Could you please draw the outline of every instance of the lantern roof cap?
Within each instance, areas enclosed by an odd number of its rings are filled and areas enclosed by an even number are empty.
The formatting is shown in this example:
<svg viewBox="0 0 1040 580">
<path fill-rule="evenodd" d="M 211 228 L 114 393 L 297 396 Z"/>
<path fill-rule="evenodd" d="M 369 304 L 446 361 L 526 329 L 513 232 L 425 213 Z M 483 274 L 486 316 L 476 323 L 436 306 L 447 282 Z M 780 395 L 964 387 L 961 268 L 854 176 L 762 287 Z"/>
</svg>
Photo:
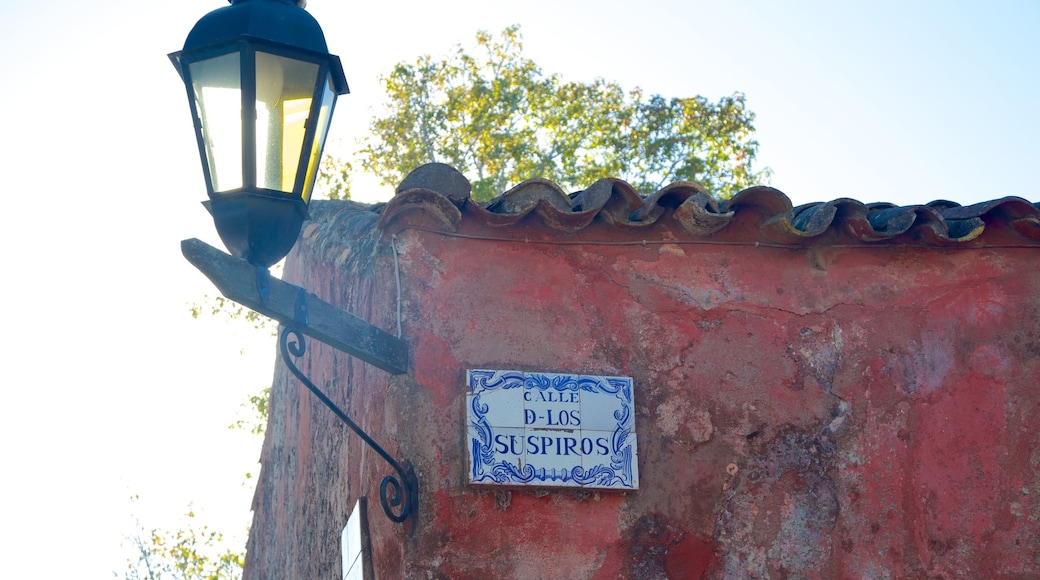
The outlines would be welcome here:
<svg viewBox="0 0 1040 580">
<path fill-rule="evenodd" d="M 303 9 L 306 1 L 288 0 L 230 0 L 230 5 L 212 11 L 197 22 L 187 37 L 183 48 L 185 52 L 242 37 L 258 39 L 319 53 L 329 54 L 324 35 L 317 21 Z"/>
</svg>

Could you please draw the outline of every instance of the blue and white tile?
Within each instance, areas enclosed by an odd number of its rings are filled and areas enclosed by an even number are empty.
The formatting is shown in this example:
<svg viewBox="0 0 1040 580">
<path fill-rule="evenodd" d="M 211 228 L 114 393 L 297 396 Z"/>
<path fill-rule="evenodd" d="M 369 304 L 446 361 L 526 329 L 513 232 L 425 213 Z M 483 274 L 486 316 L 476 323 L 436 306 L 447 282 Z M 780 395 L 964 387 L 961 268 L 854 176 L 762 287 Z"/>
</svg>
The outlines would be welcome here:
<svg viewBox="0 0 1040 580">
<path fill-rule="evenodd" d="M 578 375 L 568 374 L 552 373 L 529 372 L 524 374 L 524 387 L 529 390 L 550 391 L 560 393 L 578 393 Z"/>
<path fill-rule="evenodd" d="M 537 485 L 567 487 L 577 487 L 581 485 L 573 479 L 574 468 L 582 466 L 582 458 L 580 452 L 580 438 L 579 433 L 571 430 L 527 429 L 526 463 L 534 469 L 537 478 L 530 485 Z"/>
<path fill-rule="evenodd" d="M 482 418 L 488 425 L 496 427 L 523 427 L 525 417 L 523 395 L 523 388 L 511 388 L 509 389 L 499 389 L 467 394 L 467 418 L 469 423 L 480 422 Z"/>
<path fill-rule="evenodd" d="M 524 405 L 523 414 L 524 426 L 529 429 L 546 429 L 566 431 L 575 433 L 581 429 L 580 403 L 554 403 L 538 401 L 526 401 Z"/>
<path fill-rule="evenodd" d="M 612 394 L 620 400 L 630 404 L 633 402 L 633 396 L 632 379 L 628 377 L 600 376 L 582 376 L 581 382 L 585 391 L 592 389 L 599 392 Z M 593 387 L 588 386 L 589 382 L 595 386 Z"/>
<path fill-rule="evenodd" d="M 628 490 L 638 488 L 638 461 L 634 429 L 632 380 L 627 377 L 608 377 L 585 375 L 476 369 L 467 371 L 467 445 L 470 458 L 469 481 L 476 484 L 548 487 L 583 487 Z"/>
<path fill-rule="evenodd" d="M 524 471 L 526 452 L 524 428 L 494 428 L 487 430 L 470 425 L 467 434 L 467 445 L 470 458 L 468 477 L 470 483 L 507 485 L 521 483 L 519 475 Z"/>
<path fill-rule="evenodd" d="M 467 371 L 466 383 L 470 393 L 479 393 L 503 390 L 523 389 L 524 375 L 521 371 L 483 369 L 472 369 Z"/>
<path fill-rule="evenodd" d="M 630 397 L 624 398 L 618 393 L 616 387 L 612 388 L 601 377 L 582 377 L 583 390 L 580 409 L 581 425 L 582 429 L 598 430 L 631 429 L 634 423 L 633 410 Z"/>
<path fill-rule="evenodd" d="M 625 489 L 638 489 L 638 453 L 635 434 L 626 432 L 583 430 L 582 438 L 592 440 L 595 449 L 594 453 L 584 455 L 583 466 L 585 477 L 590 479 L 584 485 L 590 488 Z"/>
</svg>

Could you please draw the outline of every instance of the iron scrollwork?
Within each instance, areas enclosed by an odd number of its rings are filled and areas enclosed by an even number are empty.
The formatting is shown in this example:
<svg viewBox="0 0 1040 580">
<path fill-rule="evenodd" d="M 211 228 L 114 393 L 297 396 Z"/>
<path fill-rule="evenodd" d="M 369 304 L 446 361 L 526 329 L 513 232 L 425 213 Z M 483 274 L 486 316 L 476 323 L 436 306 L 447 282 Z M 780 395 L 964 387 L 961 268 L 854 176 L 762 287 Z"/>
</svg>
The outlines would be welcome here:
<svg viewBox="0 0 1040 580">
<path fill-rule="evenodd" d="M 387 517 L 394 522 L 402 523 L 415 513 L 418 494 L 418 481 L 411 465 L 407 460 L 403 466 L 395 460 L 342 410 L 327 397 L 294 363 L 293 359 L 302 356 L 306 350 L 306 344 L 302 333 L 293 326 L 286 326 L 280 332 L 279 347 L 283 361 L 295 377 L 299 380 L 338 417 L 396 471 L 396 475 L 386 475 L 380 483 L 380 502 Z"/>
</svg>

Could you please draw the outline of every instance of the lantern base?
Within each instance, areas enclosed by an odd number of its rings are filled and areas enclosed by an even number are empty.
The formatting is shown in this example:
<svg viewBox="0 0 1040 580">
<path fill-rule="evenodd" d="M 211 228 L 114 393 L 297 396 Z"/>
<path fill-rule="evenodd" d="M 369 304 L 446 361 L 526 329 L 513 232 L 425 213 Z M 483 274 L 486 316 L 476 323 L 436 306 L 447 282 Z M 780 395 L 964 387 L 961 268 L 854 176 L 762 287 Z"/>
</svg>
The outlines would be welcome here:
<svg viewBox="0 0 1040 580">
<path fill-rule="evenodd" d="M 240 193 L 226 196 L 218 196 L 202 203 L 213 217 L 218 234 L 231 254 L 242 259 L 259 268 L 267 268 L 284 258 L 292 248 L 298 238 L 303 222 L 309 217 L 303 200 L 277 197 L 253 193 Z"/>
</svg>

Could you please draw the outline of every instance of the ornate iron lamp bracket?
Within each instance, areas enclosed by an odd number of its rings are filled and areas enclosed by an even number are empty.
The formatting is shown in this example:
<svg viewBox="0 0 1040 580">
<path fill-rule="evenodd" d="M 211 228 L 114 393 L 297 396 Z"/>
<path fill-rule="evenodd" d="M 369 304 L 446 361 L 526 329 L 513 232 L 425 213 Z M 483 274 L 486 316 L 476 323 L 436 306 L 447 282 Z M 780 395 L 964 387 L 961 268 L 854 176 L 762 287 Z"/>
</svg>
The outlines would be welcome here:
<svg viewBox="0 0 1040 580">
<path fill-rule="evenodd" d="M 186 258 L 213 282 L 224 296 L 283 324 L 279 342 L 281 357 L 293 375 L 392 467 L 397 474 L 385 476 L 380 483 L 380 501 L 385 513 L 392 521 L 400 523 L 416 519 L 418 506 L 418 480 L 410 462 L 398 463 L 303 374 L 293 361 L 306 352 L 305 334 L 392 374 L 406 374 L 409 365 L 407 346 L 403 341 L 340 309 L 319 299 L 302 288 L 271 277 L 267 271 L 220 251 L 198 240 L 182 240 L 182 251 Z"/>
<path fill-rule="evenodd" d="M 301 289 L 295 307 L 295 324 L 284 326 L 280 333 L 279 348 L 283 361 L 295 377 L 396 471 L 396 475 L 386 475 L 380 482 L 380 502 L 387 517 L 396 523 L 402 523 L 416 512 L 418 483 L 412 465 L 407 460 L 402 466 L 326 395 L 296 366 L 294 359 L 302 356 L 306 351 L 306 341 L 296 326 L 307 327 L 307 307 L 306 292 Z"/>
</svg>

